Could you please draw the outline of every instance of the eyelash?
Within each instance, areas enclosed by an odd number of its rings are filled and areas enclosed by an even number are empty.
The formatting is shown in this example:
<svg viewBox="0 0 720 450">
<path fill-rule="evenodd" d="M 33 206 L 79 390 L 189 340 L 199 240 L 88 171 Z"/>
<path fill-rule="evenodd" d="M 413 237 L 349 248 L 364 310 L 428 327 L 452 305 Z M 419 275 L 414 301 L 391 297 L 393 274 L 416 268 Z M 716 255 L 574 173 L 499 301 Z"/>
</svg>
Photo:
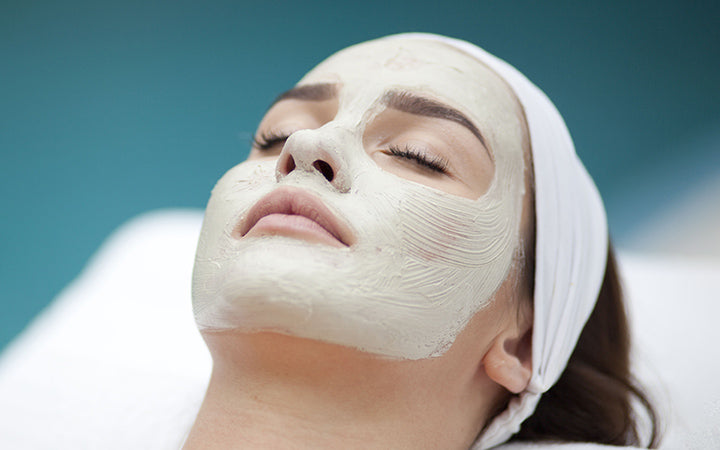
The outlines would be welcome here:
<svg viewBox="0 0 720 450">
<path fill-rule="evenodd" d="M 448 164 L 447 160 L 439 156 L 431 156 L 424 152 L 407 145 L 401 147 L 396 145 L 392 145 L 386 150 L 386 154 L 403 158 L 413 161 L 422 167 L 441 174 L 448 174 Z"/>
<path fill-rule="evenodd" d="M 253 146 L 254 146 L 261 151 L 265 151 L 269 150 L 275 146 L 283 143 L 289 138 L 289 134 L 287 133 L 272 131 L 267 132 L 262 132 L 257 136 L 253 137 Z"/>
<path fill-rule="evenodd" d="M 412 161 L 422 167 L 441 174 L 448 174 L 448 164 L 447 160 L 439 156 L 430 156 L 424 152 L 408 145 L 403 146 L 395 145 L 391 145 L 384 153 Z M 262 132 L 253 138 L 253 145 L 261 151 L 268 151 L 277 145 L 282 144 L 289 138 L 289 134 L 275 131 Z"/>
</svg>

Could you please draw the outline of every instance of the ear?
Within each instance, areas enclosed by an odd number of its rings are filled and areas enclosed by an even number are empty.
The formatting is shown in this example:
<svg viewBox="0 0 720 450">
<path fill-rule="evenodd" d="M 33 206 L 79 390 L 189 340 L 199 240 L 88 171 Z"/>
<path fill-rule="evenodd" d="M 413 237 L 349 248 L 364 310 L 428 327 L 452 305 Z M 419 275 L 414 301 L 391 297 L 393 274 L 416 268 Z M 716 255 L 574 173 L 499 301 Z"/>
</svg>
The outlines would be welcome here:
<svg viewBox="0 0 720 450">
<path fill-rule="evenodd" d="M 482 360 L 484 369 L 489 378 L 509 391 L 516 394 L 521 392 L 528 386 L 532 373 L 532 328 L 531 319 L 522 324 L 512 325 L 495 338 Z"/>
</svg>

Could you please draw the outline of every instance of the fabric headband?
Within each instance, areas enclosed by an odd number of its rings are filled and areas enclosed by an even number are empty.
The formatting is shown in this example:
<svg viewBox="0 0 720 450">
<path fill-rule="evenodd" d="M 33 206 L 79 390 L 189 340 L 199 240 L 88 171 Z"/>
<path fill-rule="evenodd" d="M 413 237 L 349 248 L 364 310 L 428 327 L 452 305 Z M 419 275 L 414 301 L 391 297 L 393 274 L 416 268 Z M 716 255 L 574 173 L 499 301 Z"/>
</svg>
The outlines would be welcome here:
<svg viewBox="0 0 720 450">
<path fill-rule="evenodd" d="M 506 410 L 494 418 L 472 448 L 486 449 L 503 443 L 519 430 L 521 423 L 533 413 L 542 394 L 556 383 L 564 369 L 595 304 L 605 272 L 608 247 L 608 231 L 605 210 L 597 188 L 576 154 L 573 142 L 564 121 L 554 105 L 545 94 L 514 67 L 474 45 L 464 41 L 426 33 L 407 33 L 387 37 L 386 39 L 425 39 L 446 43 L 478 59 L 496 72 L 511 86 L 524 109 L 528 123 L 534 168 L 536 213 L 536 249 L 532 354 L 532 377 L 526 390 L 511 400 Z"/>
</svg>

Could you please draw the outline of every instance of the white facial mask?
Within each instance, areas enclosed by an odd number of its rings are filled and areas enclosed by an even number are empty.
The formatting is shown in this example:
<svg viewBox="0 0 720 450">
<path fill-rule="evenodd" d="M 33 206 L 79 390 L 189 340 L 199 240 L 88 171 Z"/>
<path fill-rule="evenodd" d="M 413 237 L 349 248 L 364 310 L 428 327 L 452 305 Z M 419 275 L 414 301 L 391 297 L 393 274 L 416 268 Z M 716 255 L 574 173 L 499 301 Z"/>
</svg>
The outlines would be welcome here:
<svg viewBox="0 0 720 450">
<path fill-rule="evenodd" d="M 198 248 L 193 278 L 193 310 L 200 330 L 272 331 L 348 346 L 387 357 L 417 359 L 443 355 L 474 314 L 486 306 L 509 273 L 517 247 L 524 186 L 522 123 L 513 96 L 498 77 L 479 62 L 440 43 L 409 40 L 379 40 L 355 46 L 334 55 L 304 77 L 300 84 L 331 82 L 339 85 L 339 109 L 335 119 L 318 129 L 294 132 L 282 151 L 291 152 L 297 168 L 285 176 L 276 171 L 276 159 L 243 162 L 226 173 L 214 188 L 206 213 Z M 495 161 L 494 177 L 486 193 L 476 200 L 460 197 L 398 177 L 378 167 L 363 148 L 363 131 L 384 108 L 381 99 L 388 89 L 402 89 L 439 100 L 465 113 L 484 135 Z M 350 247 L 333 247 L 284 236 L 238 237 L 234 231 L 253 205 L 265 195 L 283 186 L 297 187 L 315 196 L 354 231 L 355 243 Z M 320 149 L 340 167 L 332 184 L 311 166 L 318 157 Z"/>
</svg>

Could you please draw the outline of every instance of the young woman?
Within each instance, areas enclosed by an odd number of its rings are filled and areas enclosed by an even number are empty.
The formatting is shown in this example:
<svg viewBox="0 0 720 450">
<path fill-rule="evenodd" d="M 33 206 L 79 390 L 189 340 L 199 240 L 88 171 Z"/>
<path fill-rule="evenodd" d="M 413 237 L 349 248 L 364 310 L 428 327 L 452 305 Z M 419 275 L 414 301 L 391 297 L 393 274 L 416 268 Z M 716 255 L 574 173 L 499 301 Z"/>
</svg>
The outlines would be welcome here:
<svg viewBox="0 0 720 450">
<path fill-rule="evenodd" d="M 640 444 L 631 401 L 637 397 L 652 415 L 652 409 L 630 378 L 628 331 L 601 200 L 576 154 L 562 118 L 544 94 L 512 67 L 468 43 L 437 36 L 415 34 L 394 36 L 350 47 L 328 58 L 277 99 L 260 123 L 249 159 L 222 176 L 209 201 L 197 253 L 193 284 L 194 315 L 214 360 L 210 385 L 184 448 L 487 448 L 509 440 L 566 441 L 630 445 Z"/>
</svg>

